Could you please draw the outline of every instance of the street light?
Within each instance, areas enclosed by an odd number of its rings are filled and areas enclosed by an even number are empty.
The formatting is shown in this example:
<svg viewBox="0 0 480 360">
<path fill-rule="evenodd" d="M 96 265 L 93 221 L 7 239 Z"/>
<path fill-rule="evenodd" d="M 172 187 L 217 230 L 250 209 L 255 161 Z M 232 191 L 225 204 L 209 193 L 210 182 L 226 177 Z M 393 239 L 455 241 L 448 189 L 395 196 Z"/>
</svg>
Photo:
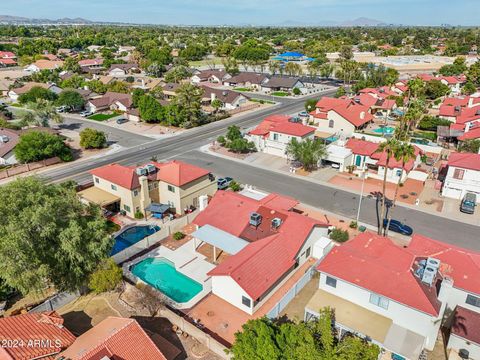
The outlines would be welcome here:
<svg viewBox="0 0 480 360">
<path fill-rule="evenodd" d="M 365 162 L 361 171 L 362 181 L 361 193 L 360 195 L 358 208 L 357 213 L 356 222 L 358 226 L 360 215 L 361 206 L 363 197 L 365 180 L 368 170 L 365 166 Z"/>
</svg>

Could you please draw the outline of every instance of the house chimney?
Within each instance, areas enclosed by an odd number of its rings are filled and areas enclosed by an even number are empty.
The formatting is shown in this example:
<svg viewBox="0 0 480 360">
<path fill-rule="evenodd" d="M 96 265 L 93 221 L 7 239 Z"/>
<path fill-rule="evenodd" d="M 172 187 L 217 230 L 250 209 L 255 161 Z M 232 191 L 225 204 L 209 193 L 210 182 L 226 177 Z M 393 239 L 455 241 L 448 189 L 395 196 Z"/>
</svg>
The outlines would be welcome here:
<svg viewBox="0 0 480 360">
<path fill-rule="evenodd" d="M 360 119 L 363 119 L 361 120 L 365 119 L 365 111 L 362 111 L 360 114 Z"/>
<path fill-rule="evenodd" d="M 139 179 L 140 184 L 141 188 L 140 193 L 140 202 L 141 210 L 144 214 L 146 217 L 146 212 L 145 210 L 151 203 L 148 186 L 148 178 L 145 176 L 140 176 Z"/>
</svg>

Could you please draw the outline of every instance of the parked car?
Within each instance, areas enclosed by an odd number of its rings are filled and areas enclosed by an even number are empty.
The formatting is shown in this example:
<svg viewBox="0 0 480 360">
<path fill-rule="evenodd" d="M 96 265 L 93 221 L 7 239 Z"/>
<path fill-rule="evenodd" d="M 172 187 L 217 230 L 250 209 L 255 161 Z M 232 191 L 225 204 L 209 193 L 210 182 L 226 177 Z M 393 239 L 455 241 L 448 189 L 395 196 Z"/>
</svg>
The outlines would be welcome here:
<svg viewBox="0 0 480 360">
<path fill-rule="evenodd" d="M 460 206 L 460 211 L 467 214 L 474 214 L 477 199 L 475 193 L 466 193 L 465 197 L 463 198 L 461 203 Z"/>
<path fill-rule="evenodd" d="M 299 115 L 297 116 L 302 117 L 309 117 L 309 115 L 307 111 L 303 111 L 297 114 Z"/>
<path fill-rule="evenodd" d="M 219 178 L 217 181 L 217 186 L 218 190 L 223 190 L 229 187 L 229 186 L 233 180 L 231 177 L 226 177 L 222 178 Z"/>
<path fill-rule="evenodd" d="M 80 115 L 83 117 L 87 117 L 93 115 L 93 113 L 91 111 L 87 110 L 80 112 Z"/>
<path fill-rule="evenodd" d="M 413 234 L 413 229 L 409 226 L 397 220 L 392 219 L 390 222 L 389 229 L 391 231 L 399 233 L 403 235 L 409 236 Z M 388 221 L 388 219 L 384 219 L 383 226 L 385 228 L 386 228 Z"/>
<path fill-rule="evenodd" d="M 128 119 L 124 118 L 120 118 L 116 120 L 116 123 L 120 125 L 125 123 L 129 121 Z"/>
<path fill-rule="evenodd" d="M 65 105 L 57 107 L 56 106 L 56 110 L 58 113 L 62 113 L 67 111 L 70 109 L 66 106 Z"/>
</svg>

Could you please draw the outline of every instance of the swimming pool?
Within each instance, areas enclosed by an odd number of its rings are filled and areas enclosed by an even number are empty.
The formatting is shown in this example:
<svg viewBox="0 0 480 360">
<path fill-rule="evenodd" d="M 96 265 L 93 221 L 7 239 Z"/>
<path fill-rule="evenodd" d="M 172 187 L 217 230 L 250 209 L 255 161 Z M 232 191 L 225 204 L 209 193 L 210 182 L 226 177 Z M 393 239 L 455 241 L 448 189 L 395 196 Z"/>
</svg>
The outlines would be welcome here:
<svg viewBox="0 0 480 360">
<path fill-rule="evenodd" d="M 133 266 L 132 273 L 142 280 L 163 293 L 173 300 L 178 303 L 184 303 L 189 301 L 195 296 L 203 290 L 203 286 L 199 283 L 185 275 L 177 271 L 174 264 L 167 259 L 162 257 L 160 258 L 148 258 Z"/>
<path fill-rule="evenodd" d="M 115 242 L 111 252 L 111 257 L 136 243 L 160 230 L 160 226 L 144 225 L 139 226 L 133 226 L 125 230 L 115 237 Z"/>
<path fill-rule="evenodd" d="M 373 130 L 373 132 L 383 134 L 393 134 L 393 133 L 395 129 L 394 127 L 383 127 L 379 128 Z"/>
</svg>

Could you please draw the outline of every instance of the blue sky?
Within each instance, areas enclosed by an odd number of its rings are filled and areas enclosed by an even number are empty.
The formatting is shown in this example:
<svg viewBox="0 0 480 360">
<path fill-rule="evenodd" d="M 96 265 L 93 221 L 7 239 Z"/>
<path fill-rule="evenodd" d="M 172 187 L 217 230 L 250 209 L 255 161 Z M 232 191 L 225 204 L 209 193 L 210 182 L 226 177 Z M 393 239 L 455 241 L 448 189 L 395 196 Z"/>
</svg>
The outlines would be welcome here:
<svg viewBox="0 0 480 360">
<path fill-rule="evenodd" d="M 454 25 L 480 25 L 480 0 L 313 0 L 21 0 L 9 1 L 3 0 L 0 9 L 0 14 L 40 18 L 83 17 L 89 20 L 163 24 L 279 24 L 289 21 L 308 23 L 321 23 L 327 21 L 344 21 L 362 17 L 367 17 L 390 23 L 412 25 L 436 25 L 448 23 Z"/>
</svg>

